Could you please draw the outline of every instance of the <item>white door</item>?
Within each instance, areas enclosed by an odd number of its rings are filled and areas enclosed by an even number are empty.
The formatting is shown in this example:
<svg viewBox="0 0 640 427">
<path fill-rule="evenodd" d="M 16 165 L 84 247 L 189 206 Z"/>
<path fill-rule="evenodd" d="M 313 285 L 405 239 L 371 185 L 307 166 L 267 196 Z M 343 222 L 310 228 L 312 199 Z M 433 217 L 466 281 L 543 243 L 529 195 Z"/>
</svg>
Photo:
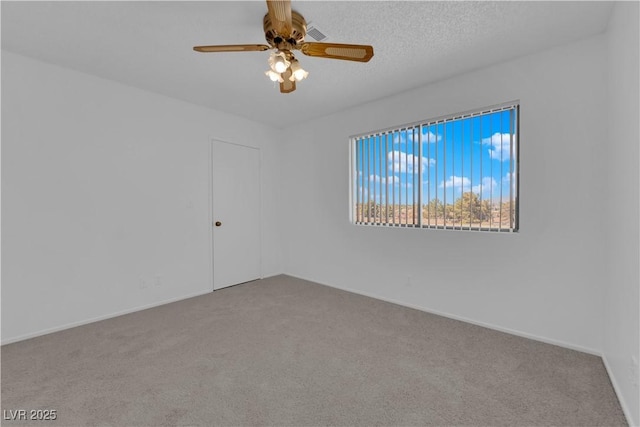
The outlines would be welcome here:
<svg viewBox="0 0 640 427">
<path fill-rule="evenodd" d="M 261 278 L 260 223 L 260 149 L 218 141 L 212 141 L 212 195 L 213 285 L 214 290 Z"/>
</svg>

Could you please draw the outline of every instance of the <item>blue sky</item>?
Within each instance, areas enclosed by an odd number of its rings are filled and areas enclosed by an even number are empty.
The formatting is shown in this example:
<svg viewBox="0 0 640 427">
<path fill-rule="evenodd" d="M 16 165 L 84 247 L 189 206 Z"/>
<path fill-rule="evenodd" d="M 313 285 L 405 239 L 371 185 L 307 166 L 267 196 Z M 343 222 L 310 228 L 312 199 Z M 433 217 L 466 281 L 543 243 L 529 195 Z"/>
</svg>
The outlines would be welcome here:
<svg viewBox="0 0 640 427">
<path fill-rule="evenodd" d="M 510 136 L 516 115 L 510 109 L 480 116 L 450 121 L 422 127 L 422 158 L 419 151 L 419 127 L 402 130 L 374 137 L 357 139 L 355 165 L 357 173 L 355 189 L 366 202 L 370 197 L 378 203 L 385 203 L 387 196 L 386 183 L 390 183 L 388 203 L 405 204 L 417 201 L 421 177 L 423 190 L 422 199 L 423 205 L 436 197 L 447 204 L 452 203 L 464 192 L 473 191 L 484 200 L 508 201 L 512 190 L 512 170 L 515 171 L 516 140 Z M 422 176 L 418 177 L 419 163 L 422 163 Z M 358 201 L 358 194 L 354 194 L 354 200 Z"/>
</svg>

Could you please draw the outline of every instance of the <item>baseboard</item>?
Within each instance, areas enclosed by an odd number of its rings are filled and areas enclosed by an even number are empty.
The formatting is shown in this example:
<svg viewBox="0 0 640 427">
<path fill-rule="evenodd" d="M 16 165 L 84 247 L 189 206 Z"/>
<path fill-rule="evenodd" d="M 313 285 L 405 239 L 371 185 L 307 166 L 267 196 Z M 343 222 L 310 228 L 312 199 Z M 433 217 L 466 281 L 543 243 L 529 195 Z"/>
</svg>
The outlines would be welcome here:
<svg viewBox="0 0 640 427">
<path fill-rule="evenodd" d="M 640 426 L 640 420 L 634 420 L 633 415 L 630 410 L 626 402 L 623 398 L 618 382 L 612 371 L 607 359 L 605 355 L 603 355 L 602 358 L 604 365 L 620 404 L 627 421 L 630 427 L 636 427 Z"/>
<path fill-rule="evenodd" d="M 539 336 L 525 332 L 475 320 L 461 316 L 400 301 L 370 293 L 326 283 L 312 279 L 297 276 L 292 274 L 284 273 L 286 275 L 300 279 L 317 283 L 321 285 L 330 287 L 357 294 L 387 302 L 414 309 L 452 319 L 498 331 L 530 339 L 597 356 L 602 357 L 601 351 L 569 343 Z"/>
<path fill-rule="evenodd" d="M 0 345 L 5 345 L 56 332 L 88 324 L 99 321 L 104 320 L 139 311 L 175 302 L 213 292 L 210 289 L 174 298 L 157 302 L 151 304 L 140 306 L 125 310 L 76 322 L 72 322 L 64 325 L 46 329 L 32 333 L 10 338 L 2 341 Z"/>
<path fill-rule="evenodd" d="M 326 286 L 410 308 L 437 315 L 453 319 L 522 337 L 594 355 L 604 358 L 600 351 L 552 339 L 531 334 L 521 331 L 483 322 L 457 315 L 416 305 L 370 293 L 346 287 L 339 286 L 312 279 L 302 277 L 286 273 L 281 273 L 283 274 L 303 280 L 310 281 Z M 2 340 L 1 345 L 8 344 L 55 332 L 135 312 L 186 299 L 202 295 L 211 292 L 211 289 L 191 294 L 125 310 L 114 313 L 67 324 L 12 338 L 6 340 Z"/>
</svg>

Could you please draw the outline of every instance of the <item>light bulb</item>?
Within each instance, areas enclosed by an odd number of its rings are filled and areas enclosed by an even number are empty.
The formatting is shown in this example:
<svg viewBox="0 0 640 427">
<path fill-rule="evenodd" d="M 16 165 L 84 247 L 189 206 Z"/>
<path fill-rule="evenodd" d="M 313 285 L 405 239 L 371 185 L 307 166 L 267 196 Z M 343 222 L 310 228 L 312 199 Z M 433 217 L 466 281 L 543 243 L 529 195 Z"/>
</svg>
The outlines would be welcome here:
<svg viewBox="0 0 640 427">
<path fill-rule="evenodd" d="M 303 69 L 302 68 L 299 64 L 299 62 L 295 59 L 293 59 L 291 65 L 292 74 L 290 78 L 288 79 L 291 81 L 300 81 L 308 76 L 309 73 Z"/>
<path fill-rule="evenodd" d="M 286 56 L 285 52 L 274 52 L 270 54 L 269 61 L 270 69 L 277 73 L 282 73 L 286 71 L 290 64 L 290 63 Z"/>
<path fill-rule="evenodd" d="M 274 68 L 277 73 L 282 73 L 286 71 L 287 67 L 287 66 L 284 59 L 279 57 L 275 59 L 274 64 Z"/>
<path fill-rule="evenodd" d="M 292 77 L 294 77 L 296 81 L 300 81 L 308 76 L 309 73 L 301 68 L 300 68 L 293 73 Z"/>
<path fill-rule="evenodd" d="M 284 80 L 279 73 L 275 72 L 271 70 L 267 70 L 265 73 L 270 79 L 271 81 L 276 82 L 283 82 Z"/>
</svg>

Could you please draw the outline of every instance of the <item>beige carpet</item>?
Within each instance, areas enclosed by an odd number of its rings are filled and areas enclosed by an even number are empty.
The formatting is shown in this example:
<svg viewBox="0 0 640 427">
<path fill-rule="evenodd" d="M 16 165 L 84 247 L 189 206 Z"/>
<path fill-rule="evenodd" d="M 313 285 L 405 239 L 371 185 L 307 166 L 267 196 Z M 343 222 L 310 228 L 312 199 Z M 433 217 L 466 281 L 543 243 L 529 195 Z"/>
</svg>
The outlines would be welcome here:
<svg viewBox="0 0 640 427">
<path fill-rule="evenodd" d="M 72 426 L 250 425 L 301 426 L 332 425 L 372 425 L 607 426 L 627 425 L 600 358 L 417 311 L 286 276 L 277 276 L 175 303 L 9 345 L 2 346 L 2 410 L 56 409 L 57 421 L 30 423 L 3 420 L 3 425 Z"/>
</svg>

